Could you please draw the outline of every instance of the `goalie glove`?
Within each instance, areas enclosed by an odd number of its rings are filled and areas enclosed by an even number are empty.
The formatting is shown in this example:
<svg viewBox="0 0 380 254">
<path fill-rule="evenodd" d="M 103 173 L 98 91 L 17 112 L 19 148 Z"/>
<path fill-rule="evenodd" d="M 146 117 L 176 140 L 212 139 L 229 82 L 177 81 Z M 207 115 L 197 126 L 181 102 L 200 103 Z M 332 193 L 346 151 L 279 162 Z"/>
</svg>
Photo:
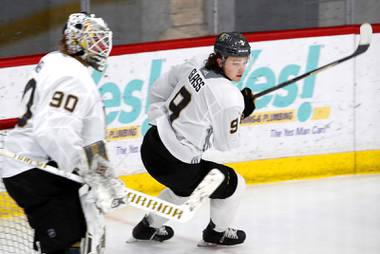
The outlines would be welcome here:
<svg viewBox="0 0 380 254">
<path fill-rule="evenodd" d="M 116 175 L 107 155 L 104 141 L 99 141 L 88 146 L 84 147 L 84 152 L 82 158 L 82 165 L 78 172 L 82 177 L 85 183 L 90 186 L 91 190 L 90 190 L 93 201 L 102 212 L 106 213 L 112 209 L 126 203 L 127 191 L 123 183 Z"/>
</svg>

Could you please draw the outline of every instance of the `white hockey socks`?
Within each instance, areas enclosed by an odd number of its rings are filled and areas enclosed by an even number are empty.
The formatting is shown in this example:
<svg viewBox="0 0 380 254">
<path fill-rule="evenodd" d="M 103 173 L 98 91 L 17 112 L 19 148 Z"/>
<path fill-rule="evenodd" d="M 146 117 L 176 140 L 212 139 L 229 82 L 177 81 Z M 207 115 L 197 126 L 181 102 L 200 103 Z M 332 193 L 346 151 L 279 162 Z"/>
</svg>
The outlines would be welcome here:
<svg viewBox="0 0 380 254">
<path fill-rule="evenodd" d="M 214 230 L 220 232 L 227 230 L 236 215 L 240 201 L 241 194 L 246 187 L 245 179 L 237 173 L 238 181 L 237 188 L 233 194 L 229 197 L 225 199 L 210 199 L 210 219 L 214 222 L 215 226 Z"/>
</svg>

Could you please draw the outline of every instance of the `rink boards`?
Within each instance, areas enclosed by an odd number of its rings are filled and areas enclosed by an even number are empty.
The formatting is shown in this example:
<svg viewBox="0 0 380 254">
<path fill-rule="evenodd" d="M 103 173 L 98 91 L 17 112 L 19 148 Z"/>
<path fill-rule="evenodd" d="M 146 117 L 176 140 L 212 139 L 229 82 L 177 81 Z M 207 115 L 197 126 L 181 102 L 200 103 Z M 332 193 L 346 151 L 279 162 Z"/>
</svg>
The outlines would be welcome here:
<svg viewBox="0 0 380 254">
<path fill-rule="evenodd" d="M 260 98 L 256 102 L 257 110 L 241 124 L 242 145 L 230 152 L 207 151 L 205 158 L 227 164 L 234 168 L 251 183 L 258 183 L 283 180 L 345 174 L 371 173 L 380 172 L 380 120 L 380 93 L 378 76 L 380 63 L 380 25 L 375 25 L 372 43 L 368 52 L 354 59 Z M 119 173 L 131 188 L 153 191 L 160 188 L 145 172 L 139 154 L 142 138 L 148 127 L 147 117 L 146 113 L 150 104 L 148 95 L 153 82 L 173 66 L 193 57 L 203 59 L 211 51 L 214 38 L 206 38 L 177 40 L 115 47 L 105 75 L 94 71 L 91 74 L 104 100 L 108 125 L 107 136 L 110 156 Z M 240 82 L 236 84 L 238 88 L 248 87 L 257 92 L 350 54 L 355 50 L 358 39 L 358 26 L 296 30 L 251 34 L 246 34 L 252 46 L 252 53 L 247 69 Z M 20 114 L 19 100 L 31 70 L 40 57 L 26 57 L 0 61 L 0 83 L 5 85 L 0 86 L 0 118 L 11 118 Z"/>
<path fill-rule="evenodd" d="M 248 184 L 259 184 L 298 179 L 319 178 L 340 175 L 375 174 L 380 174 L 380 150 L 374 150 L 370 151 L 362 151 L 354 153 L 342 153 L 319 155 L 314 155 L 264 160 L 251 161 L 226 164 L 233 168 L 244 177 Z M 146 173 L 138 174 L 124 176 L 120 178 L 131 188 L 140 190 L 152 194 L 156 194 L 162 190 L 163 186 Z"/>
</svg>

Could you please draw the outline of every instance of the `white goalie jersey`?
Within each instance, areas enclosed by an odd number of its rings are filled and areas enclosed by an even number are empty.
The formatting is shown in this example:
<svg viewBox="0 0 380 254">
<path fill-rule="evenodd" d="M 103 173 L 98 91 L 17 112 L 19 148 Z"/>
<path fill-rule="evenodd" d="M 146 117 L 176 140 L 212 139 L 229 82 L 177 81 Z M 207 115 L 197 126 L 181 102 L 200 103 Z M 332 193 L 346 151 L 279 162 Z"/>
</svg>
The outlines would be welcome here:
<svg viewBox="0 0 380 254">
<path fill-rule="evenodd" d="M 213 145 L 218 150 L 224 151 L 235 148 L 240 145 L 239 128 L 241 115 L 244 108 L 244 99 L 239 89 L 235 86 L 227 78 L 220 74 L 207 70 L 201 65 L 194 60 L 192 60 L 181 65 L 174 67 L 154 83 L 151 92 L 151 104 L 148 116 L 151 124 L 157 126 L 160 137 L 165 146 L 173 156 L 182 161 L 188 163 L 198 163 L 203 153 Z"/>
<path fill-rule="evenodd" d="M 80 153 L 83 147 L 105 138 L 105 120 L 103 104 L 100 95 L 90 74 L 90 70 L 74 58 L 59 52 L 52 52 L 43 57 L 33 72 L 31 77 L 25 87 L 22 102 L 25 108 L 25 113 L 21 116 L 17 127 L 9 132 L 6 137 L 4 145 L 7 150 L 45 162 L 52 160 L 56 161 L 60 169 L 70 172 L 80 163 Z M 27 170 L 31 167 L 11 159 L 4 159 L 4 165 L 0 177 L 10 177 Z"/>
</svg>

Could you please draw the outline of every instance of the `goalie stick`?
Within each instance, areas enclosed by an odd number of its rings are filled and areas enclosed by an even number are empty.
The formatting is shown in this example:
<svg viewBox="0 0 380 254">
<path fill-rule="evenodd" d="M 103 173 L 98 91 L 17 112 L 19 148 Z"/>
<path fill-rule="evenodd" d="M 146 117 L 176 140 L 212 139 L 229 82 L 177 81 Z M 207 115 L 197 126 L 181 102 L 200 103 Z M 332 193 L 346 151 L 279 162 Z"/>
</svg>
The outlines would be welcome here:
<svg viewBox="0 0 380 254">
<path fill-rule="evenodd" d="M 279 84 L 275 86 L 262 91 L 253 95 L 251 99 L 256 99 L 269 93 L 291 84 L 307 77 L 311 75 L 314 75 L 322 71 L 335 66 L 339 64 L 355 57 L 366 52 L 370 45 L 372 34 L 372 28 L 369 23 L 365 23 L 360 26 L 360 37 L 359 44 L 355 51 L 350 55 L 337 60 L 322 66 L 316 69 L 312 70 L 292 79 Z"/>
<path fill-rule="evenodd" d="M 212 169 L 196 188 L 190 196 L 187 202 L 181 205 L 177 205 L 158 198 L 126 187 L 127 195 L 123 198 L 121 198 L 112 200 L 112 207 L 115 208 L 125 205 L 130 205 L 139 209 L 154 213 L 162 217 L 179 222 L 185 222 L 191 219 L 205 198 L 209 197 L 219 186 L 224 181 L 224 176 L 218 169 Z M 78 175 L 60 170 L 43 162 L 29 158 L 29 157 L 17 154 L 4 149 L 0 149 L 0 156 L 10 158 L 51 173 L 60 176 L 64 177 L 79 183 L 84 183 L 83 179 Z"/>
</svg>

